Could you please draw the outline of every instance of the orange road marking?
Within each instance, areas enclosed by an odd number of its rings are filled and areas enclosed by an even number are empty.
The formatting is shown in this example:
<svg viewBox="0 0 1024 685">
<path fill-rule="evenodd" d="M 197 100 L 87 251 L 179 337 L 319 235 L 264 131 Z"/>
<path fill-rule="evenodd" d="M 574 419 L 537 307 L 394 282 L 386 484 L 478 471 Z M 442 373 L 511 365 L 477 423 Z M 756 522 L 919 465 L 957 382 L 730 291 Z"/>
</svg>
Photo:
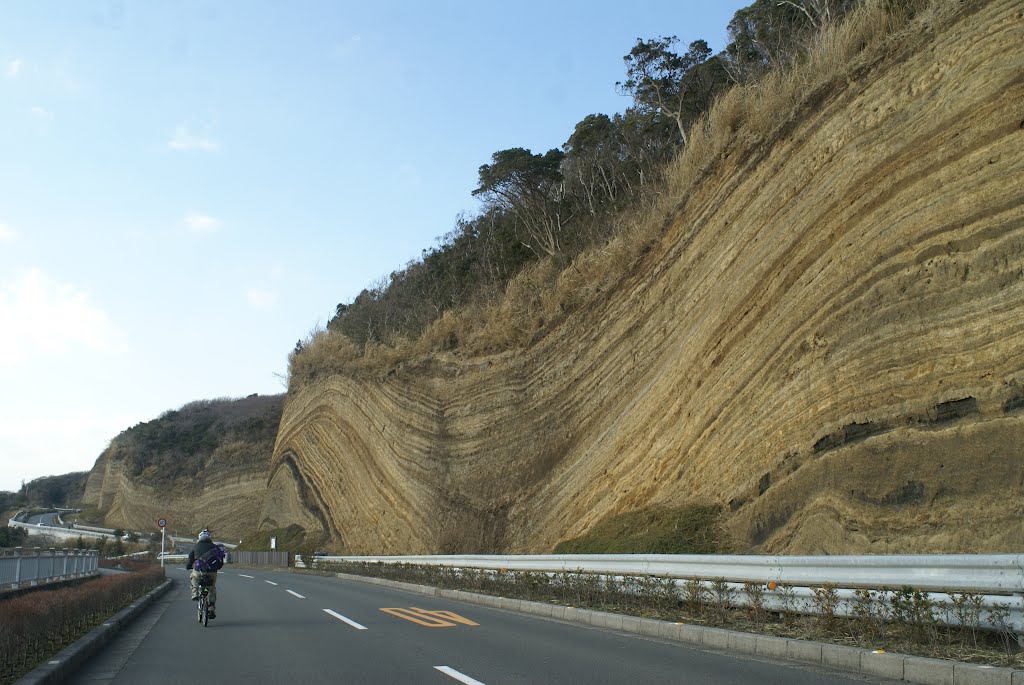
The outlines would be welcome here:
<svg viewBox="0 0 1024 685">
<path fill-rule="evenodd" d="M 429 611 L 414 607 L 410 608 L 419 614 L 433 616 L 445 620 L 470 626 L 478 626 L 479 624 L 452 612 L 441 610 Z"/>
<path fill-rule="evenodd" d="M 409 608 L 380 608 L 381 611 L 423 626 L 432 628 L 447 627 L 455 627 L 457 623 L 470 626 L 478 626 L 479 624 L 452 612 L 439 610 L 433 611 L 413 607 Z"/>
</svg>

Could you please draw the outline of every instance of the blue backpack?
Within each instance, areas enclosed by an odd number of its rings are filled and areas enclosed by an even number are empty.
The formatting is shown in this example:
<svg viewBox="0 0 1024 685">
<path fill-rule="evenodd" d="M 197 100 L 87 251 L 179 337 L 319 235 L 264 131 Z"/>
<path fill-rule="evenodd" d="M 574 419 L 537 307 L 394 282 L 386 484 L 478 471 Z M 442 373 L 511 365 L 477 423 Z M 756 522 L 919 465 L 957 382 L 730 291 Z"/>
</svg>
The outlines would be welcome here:
<svg viewBox="0 0 1024 685">
<path fill-rule="evenodd" d="M 220 547 L 215 545 L 212 549 L 196 559 L 192 568 L 201 572 L 215 572 L 219 570 L 223 567 L 225 559 L 225 551 Z"/>
</svg>

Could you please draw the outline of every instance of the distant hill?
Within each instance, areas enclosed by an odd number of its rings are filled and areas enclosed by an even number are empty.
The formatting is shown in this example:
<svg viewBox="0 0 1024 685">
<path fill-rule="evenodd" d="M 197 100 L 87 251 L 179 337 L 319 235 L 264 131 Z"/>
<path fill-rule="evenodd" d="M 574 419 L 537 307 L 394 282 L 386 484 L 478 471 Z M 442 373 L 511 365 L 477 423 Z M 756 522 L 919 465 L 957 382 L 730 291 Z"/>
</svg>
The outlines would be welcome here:
<svg viewBox="0 0 1024 685">
<path fill-rule="evenodd" d="M 55 506 L 76 507 L 80 502 L 84 493 L 85 485 L 89 472 L 76 472 L 67 474 L 37 478 L 24 484 L 17 492 L 0 491 L 0 512 L 26 508 Z"/>
<path fill-rule="evenodd" d="M 226 537 L 239 536 L 255 528 L 266 485 L 266 475 L 284 403 L 284 395 L 261 396 L 255 395 L 240 399 L 201 400 L 167 412 L 156 419 L 133 426 L 113 439 L 88 475 L 82 500 L 89 516 L 111 526 L 137 530 L 153 529 L 158 518 L 167 518 L 172 533 L 189 534 L 207 525 Z"/>
</svg>

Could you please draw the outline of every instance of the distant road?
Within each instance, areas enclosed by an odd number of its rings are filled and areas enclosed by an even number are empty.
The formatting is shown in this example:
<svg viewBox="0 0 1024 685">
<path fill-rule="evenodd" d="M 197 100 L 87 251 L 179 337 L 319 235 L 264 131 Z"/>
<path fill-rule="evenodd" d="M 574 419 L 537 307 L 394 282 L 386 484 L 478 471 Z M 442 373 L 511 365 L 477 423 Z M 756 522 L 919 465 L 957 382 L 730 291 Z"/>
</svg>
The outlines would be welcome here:
<svg viewBox="0 0 1024 685">
<path fill-rule="evenodd" d="M 803 684 L 888 683 L 795 663 L 702 650 L 677 643 L 631 635 L 344 580 L 284 572 L 231 568 L 219 574 L 218 617 L 205 629 L 196 622 L 194 605 L 188 598 L 186 570 L 170 566 L 167 573 L 178 583 L 68 682 L 79 683 L 193 683 L 207 679 L 220 683 L 341 682 L 351 683 L 522 684 L 571 683 L 640 685 L 644 683 Z"/>
<path fill-rule="evenodd" d="M 62 527 L 57 518 L 58 514 L 57 512 L 50 512 L 46 513 L 29 516 L 25 523 L 34 525 L 38 525 L 56 527 Z"/>
</svg>

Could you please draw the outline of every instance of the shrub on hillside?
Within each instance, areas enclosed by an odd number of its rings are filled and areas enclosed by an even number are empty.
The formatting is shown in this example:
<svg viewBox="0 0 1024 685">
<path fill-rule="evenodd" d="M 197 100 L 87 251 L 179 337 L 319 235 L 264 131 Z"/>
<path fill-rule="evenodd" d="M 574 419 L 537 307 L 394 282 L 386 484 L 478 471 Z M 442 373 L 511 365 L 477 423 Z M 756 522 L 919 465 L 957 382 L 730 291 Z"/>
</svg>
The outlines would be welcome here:
<svg viewBox="0 0 1024 685">
<path fill-rule="evenodd" d="M 713 506 L 690 505 L 678 508 L 653 507 L 608 517 L 595 524 L 584 536 L 561 542 L 554 549 L 554 554 L 627 554 L 631 553 L 692 554 L 708 554 L 726 551 L 724 537 L 718 525 L 720 510 Z"/>
<path fill-rule="evenodd" d="M 15 547 L 19 547 L 23 545 L 27 536 L 27 530 L 20 528 L 4 527 L 0 528 L 0 548 Z"/>
</svg>

